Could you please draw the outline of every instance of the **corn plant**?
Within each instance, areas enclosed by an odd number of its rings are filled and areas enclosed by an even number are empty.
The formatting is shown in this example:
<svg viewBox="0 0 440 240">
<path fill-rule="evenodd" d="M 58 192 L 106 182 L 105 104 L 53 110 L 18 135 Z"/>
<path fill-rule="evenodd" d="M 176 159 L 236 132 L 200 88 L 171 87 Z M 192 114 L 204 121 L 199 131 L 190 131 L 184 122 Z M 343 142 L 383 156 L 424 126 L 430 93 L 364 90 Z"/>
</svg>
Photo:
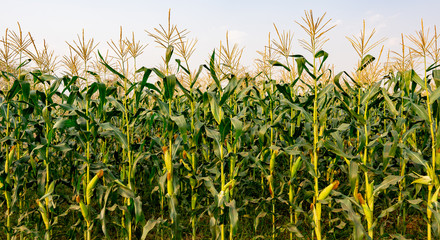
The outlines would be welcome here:
<svg viewBox="0 0 440 240">
<path fill-rule="evenodd" d="M 136 39 L 134 32 L 127 38 L 120 27 L 118 39 L 107 41 L 108 52 L 82 32 L 75 41 L 68 43 L 69 54 L 60 58 L 60 64 L 45 40 L 40 46 L 30 33 L 6 30 L 0 41 L 0 206 L 4 213 L 0 218 L 0 238 L 5 239 L 180 239 L 363 239 L 390 238 L 435 239 L 440 236 L 438 157 L 440 80 L 438 34 L 429 35 L 424 25 L 416 35 L 402 36 L 402 50 L 386 56 L 384 47 L 378 48 L 385 40 L 373 41 L 374 30 L 367 35 L 364 22 L 360 35 L 347 38 L 359 56 L 353 72 L 343 71 L 335 75 L 328 64 L 333 55 L 324 49 L 326 33 L 334 27 L 323 15 L 317 18 L 307 11 L 299 26 L 308 36 L 299 43 L 310 55 L 297 55 L 292 30 L 280 30 L 276 24 L 258 61 L 255 73 L 240 64 L 245 51 L 227 38 L 210 54 L 206 62 L 193 69 L 190 60 L 198 40 L 188 38 L 189 31 L 171 23 L 170 12 L 167 24 L 147 31 L 147 36 L 163 49 L 162 63 L 157 66 L 142 66 L 139 58 L 148 45 Z"/>
</svg>

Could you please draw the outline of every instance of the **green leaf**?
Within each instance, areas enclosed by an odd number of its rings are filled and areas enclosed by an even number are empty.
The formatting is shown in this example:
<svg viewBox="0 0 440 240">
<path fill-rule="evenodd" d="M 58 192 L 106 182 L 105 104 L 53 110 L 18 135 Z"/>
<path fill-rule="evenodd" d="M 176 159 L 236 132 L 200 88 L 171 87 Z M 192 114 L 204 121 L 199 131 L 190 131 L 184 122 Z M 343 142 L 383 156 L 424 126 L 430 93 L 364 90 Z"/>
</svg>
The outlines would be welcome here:
<svg viewBox="0 0 440 240">
<path fill-rule="evenodd" d="M 380 192 L 380 191 L 385 190 L 391 185 L 395 185 L 398 182 L 402 180 L 404 176 L 400 176 L 390 175 L 386 177 L 385 177 L 383 181 L 378 185 L 375 186 L 373 191 L 373 195 L 377 197 Z"/>
<path fill-rule="evenodd" d="M 354 225 L 354 230 L 353 235 L 354 239 L 364 239 L 364 237 L 367 237 L 367 239 L 371 239 L 368 236 L 366 231 L 361 222 L 361 218 L 360 218 L 359 214 L 354 211 L 351 203 L 349 199 L 345 198 L 340 200 L 339 199 L 335 201 L 341 204 L 342 209 L 348 213 L 348 218 Z"/>
<path fill-rule="evenodd" d="M 199 77 L 201 72 L 203 69 L 203 65 L 200 65 L 198 70 L 196 74 L 192 80 L 190 81 L 192 81 L 190 85 L 190 89 L 193 89 L 194 86 Z"/>
<path fill-rule="evenodd" d="M 427 90 L 425 86 L 425 85 L 424 81 L 420 78 L 414 70 L 408 70 L 403 73 L 402 77 L 405 82 L 416 82 L 422 89 Z"/>
<path fill-rule="evenodd" d="M 72 127 L 77 125 L 75 120 L 71 119 L 61 118 L 62 119 L 58 119 L 53 127 L 55 129 L 64 129 Z"/>
<path fill-rule="evenodd" d="M 349 159 L 353 159 L 354 157 L 344 152 L 335 144 L 331 141 L 329 140 L 325 140 L 323 146 L 328 150 L 341 157 Z"/>
<path fill-rule="evenodd" d="M 221 105 L 221 106 L 232 96 L 236 89 L 238 84 L 238 81 L 236 77 L 232 77 L 229 81 L 226 87 L 225 86 L 225 90 L 222 95 L 220 100 L 219 105 Z"/>
<path fill-rule="evenodd" d="M 164 90 L 164 99 L 167 100 L 171 100 L 173 97 L 177 80 L 176 76 L 174 75 L 170 75 L 163 78 Z"/>
<path fill-rule="evenodd" d="M 149 219 L 145 225 L 144 226 L 142 232 L 141 240 L 145 240 L 149 232 L 154 228 L 156 224 L 160 223 L 160 221 L 159 220 L 155 220 Z"/>
<path fill-rule="evenodd" d="M 315 58 L 319 58 L 323 57 L 323 59 L 322 59 L 318 69 L 319 72 L 321 70 L 323 65 L 327 58 L 328 58 L 329 54 L 323 50 L 318 51 L 315 55 Z"/>
<path fill-rule="evenodd" d="M 340 107 L 350 114 L 350 115 L 356 119 L 363 125 L 367 122 L 366 121 L 363 116 L 364 115 L 358 114 L 345 102 L 346 101 L 341 100 L 342 105 Z"/>
<path fill-rule="evenodd" d="M 211 56 L 210 61 L 209 69 L 211 74 L 211 76 L 216 84 L 217 88 L 221 91 L 222 88 L 219 80 L 216 74 L 215 69 L 215 50 L 214 50 Z"/>
<path fill-rule="evenodd" d="M 205 181 L 204 182 L 206 187 L 211 194 L 211 195 L 215 197 L 216 196 L 218 195 L 218 191 L 216 190 L 212 181 L 210 178 L 204 178 Z"/>
<path fill-rule="evenodd" d="M 349 181 L 350 183 L 351 191 L 355 191 L 354 190 L 356 186 L 356 183 L 359 177 L 358 169 L 358 165 L 357 162 L 353 161 L 350 161 L 349 172 Z"/>
<path fill-rule="evenodd" d="M 366 93 L 362 96 L 361 101 L 362 104 L 366 104 L 368 102 L 376 96 L 376 94 L 378 94 L 381 82 L 378 82 L 373 85 L 374 86 L 369 87 Z"/>
<path fill-rule="evenodd" d="M 101 79 L 100 75 L 92 71 L 87 71 L 87 73 L 91 75 L 95 78 L 98 83 L 101 83 L 102 82 Z"/>
<path fill-rule="evenodd" d="M 426 176 L 423 176 L 413 181 L 411 184 L 416 184 L 431 185 L 432 183 L 432 181 L 431 176 L 430 178 L 427 174 Z"/>
<path fill-rule="evenodd" d="M 28 101 L 29 100 L 30 92 L 30 83 L 25 81 L 21 81 L 23 82 L 20 82 L 23 98 L 24 101 Z"/>
<path fill-rule="evenodd" d="M 161 94 L 161 92 L 159 88 L 158 88 L 153 84 L 149 83 L 145 83 L 145 86 L 150 89 L 155 91 L 160 94 Z"/>
<path fill-rule="evenodd" d="M 219 145 L 220 147 L 221 137 L 221 136 L 219 132 L 215 130 L 211 129 L 207 127 L 206 126 L 206 131 L 207 137 L 211 138 L 215 140 L 218 146 Z"/>
<path fill-rule="evenodd" d="M 229 118 L 224 118 L 226 119 L 223 119 L 219 126 L 219 128 L 221 136 L 221 142 L 223 142 L 226 138 L 226 137 L 229 133 L 231 130 L 231 122 Z"/>
<path fill-rule="evenodd" d="M 236 204 L 235 200 L 232 200 L 232 201 L 226 204 L 227 207 L 228 205 L 229 211 L 229 215 L 230 223 L 232 227 L 232 231 L 234 235 L 235 234 L 237 230 L 238 224 L 238 212 L 236 208 Z"/>
<path fill-rule="evenodd" d="M 332 84 L 327 84 L 325 87 L 318 92 L 318 99 L 322 99 L 321 98 L 326 96 L 326 94 L 330 92 L 334 89 L 334 85 Z"/>
<path fill-rule="evenodd" d="M 289 84 L 276 84 L 276 87 L 279 92 L 281 92 L 286 99 L 293 103 L 292 95 L 291 94 L 291 90 Z"/>
<path fill-rule="evenodd" d="M 176 81 L 177 86 L 181 89 L 184 94 L 189 100 L 193 101 L 193 97 L 192 97 L 190 92 L 177 80 Z"/>
<path fill-rule="evenodd" d="M 294 233 L 295 233 L 295 236 L 299 239 L 304 239 L 304 236 L 303 235 L 299 230 L 295 224 L 288 223 L 286 227 L 289 232 Z"/>
<path fill-rule="evenodd" d="M 429 118 L 428 113 L 426 109 L 420 105 L 413 103 L 411 103 L 411 105 L 412 109 L 416 112 L 418 116 L 427 122 L 429 122 Z"/>
<path fill-rule="evenodd" d="M 102 64 L 114 74 L 118 76 L 121 80 L 127 80 L 127 78 L 125 76 L 114 69 L 106 62 L 98 50 L 99 59 L 100 57 L 101 61 L 101 65 Z"/>
<path fill-rule="evenodd" d="M 336 130 L 343 132 L 344 131 L 348 130 L 350 128 L 350 124 L 346 123 L 343 123 L 340 125 L 339 126 Z"/>
<path fill-rule="evenodd" d="M 106 135 L 111 135 L 115 136 L 117 140 L 121 143 L 123 148 L 126 149 L 127 149 L 128 146 L 127 139 L 126 135 L 122 133 L 120 129 L 119 129 L 110 123 L 108 122 L 100 124 L 100 126 L 105 132 L 100 133 L 105 136 Z"/>
<path fill-rule="evenodd" d="M 386 103 L 388 107 L 391 112 L 392 113 L 396 116 L 400 114 L 399 113 L 396 109 L 395 105 L 394 104 L 389 97 L 388 94 L 384 88 L 382 88 L 382 93 L 384 97 Z"/>
<path fill-rule="evenodd" d="M 395 154 L 397 147 L 397 142 L 386 142 L 383 147 L 383 151 L 382 155 L 384 160 L 384 164 L 385 170 L 387 166 L 389 161 L 389 158 L 391 158 L 395 156 Z"/>
<path fill-rule="evenodd" d="M 69 147 L 66 143 L 62 143 L 62 144 L 53 145 L 53 147 L 55 150 L 60 152 L 64 152 L 64 153 L 69 151 L 73 149 Z"/>
<path fill-rule="evenodd" d="M 440 89 L 438 86 L 437 89 L 434 90 L 431 94 L 429 104 L 433 104 L 440 96 Z"/>
<path fill-rule="evenodd" d="M 375 60 L 375 57 L 374 57 L 369 54 L 368 54 L 361 60 L 361 64 L 357 70 L 358 71 L 362 71 L 364 69 L 371 63 Z"/>
<path fill-rule="evenodd" d="M 434 70 L 433 69 L 432 74 L 436 87 L 439 88 L 440 86 L 440 69 L 436 70 Z"/>
<path fill-rule="evenodd" d="M 92 83 L 90 86 L 89 84 L 88 90 L 86 94 L 86 98 L 89 99 L 91 99 L 92 95 L 98 90 L 97 82 Z"/>
<path fill-rule="evenodd" d="M 234 128 L 235 136 L 234 134 L 235 139 L 234 140 L 234 145 L 237 142 L 238 138 L 242 135 L 243 131 L 243 122 L 236 118 L 238 117 L 234 117 L 230 119 L 233 127 Z"/>
<path fill-rule="evenodd" d="M 8 101 L 12 100 L 17 93 L 18 93 L 20 89 L 19 86 L 20 86 L 20 82 L 17 80 L 15 80 L 12 86 L 9 90 L 7 94 L 6 99 Z"/>
<path fill-rule="evenodd" d="M 290 72 L 292 70 L 286 66 L 278 61 L 274 60 L 268 60 L 269 64 L 271 64 L 273 66 L 278 66 L 282 67 L 288 71 Z"/>
<path fill-rule="evenodd" d="M 55 182 L 57 181 L 52 181 L 49 185 L 48 189 L 46 190 L 45 195 L 42 196 L 39 200 L 39 201 L 43 201 L 43 200 L 51 195 L 52 195 L 53 191 L 54 193 L 55 186 Z"/>
<path fill-rule="evenodd" d="M 223 118 L 224 113 L 223 112 L 221 105 L 220 107 L 219 105 L 216 98 L 213 95 L 210 102 L 211 110 L 211 111 L 213 115 L 215 120 L 216 120 L 217 124 L 220 124 Z"/>
<path fill-rule="evenodd" d="M 264 218 L 267 214 L 266 212 L 262 211 L 257 215 L 257 217 L 255 219 L 254 225 L 254 229 L 255 233 L 257 230 L 257 226 L 258 228 L 260 218 Z"/>
<path fill-rule="evenodd" d="M 179 59 L 175 59 L 175 60 L 178 64 L 179 68 L 182 68 L 185 72 L 186 74 L 190 75 L 190 71 L 186 68 L 183 66 L 182 67 L 181 60 Z"/>
<path fill-rule="evenodd" d="M 185 117 L 182 115 L 178 116 L 171 116 L 171 120 L 176 123 L 178 127 L 184 142 L 187 142 L 187 123 Z"/>
<path fill-rule="evenodd" d="M 144 217 L 142 209 L 142 204 L 140 196 L 137 197 L 132 199 L 133 201 L 135 210 L 135 214 L 136 224 L 144 220 Z"/>
<path fill-rule="evenodd" d="M 26 60 L 19 64 L 19 65 L 16 69 L 17 71 L 21 68 L 27 65 L 31 62 L 31 59 L 26 59 Z"/>
<path fill-rule="evenodd" d="M 301 112 L 305 118 L 307 122 L 313 122 L 313 119 L 309 112 L 307 112 L 304 108 L 297 104 L 295 104 L 285 100 L 283 101 L 284 100 L 280 101 L 284 104 L 285 104 L 292 108 L 293 110 Z"/>
<path fill-rule="evenodd" d="M 103 109 L 104 105 L 106 102 L 106 85 L 103 83 L 97 83 L 97 85 L 99 92 L 99 105 L 98 109 L 100 114 L 103 114 Z"/>
<path fill-rule="evenodd" d="M 300 56 L 300 57 L 295 58 L 295 60 L 297 64 L 297 68 L 298 76 L 301 77 L 302 73 L 304 72 L 302 71 L 308 67 L 305 66 L 306 62 L 306 59 L 304 57 Z"/>
<path fill-rule="evenodd" d="M 397 202 L 397 203 L 392 205 L 386 209 L 384 210 L 382 210 L 381 214 L 377 217 L 380 218 L 387 217 L 391 215 L 389 214 L 400 208 L 402 204 L 402 202 Z"/>
<path fill-rule="evenodd" d="M 164 79 L 166 77 L 164 73 L 163 73 L 159 70 L 156 68 L 152 68 L 152 70 L 159 78 Z"/>
<path fill-rule="evenodd" d="M 408 149 L 405 149 L 405 152 L 411 161 L 414 163 L 421 165 L 425 167 L 429 166 L 428 165 L 427 161 L 423 159 L 422 155 L 420 153 L 414 152 Z"/>
</svg>

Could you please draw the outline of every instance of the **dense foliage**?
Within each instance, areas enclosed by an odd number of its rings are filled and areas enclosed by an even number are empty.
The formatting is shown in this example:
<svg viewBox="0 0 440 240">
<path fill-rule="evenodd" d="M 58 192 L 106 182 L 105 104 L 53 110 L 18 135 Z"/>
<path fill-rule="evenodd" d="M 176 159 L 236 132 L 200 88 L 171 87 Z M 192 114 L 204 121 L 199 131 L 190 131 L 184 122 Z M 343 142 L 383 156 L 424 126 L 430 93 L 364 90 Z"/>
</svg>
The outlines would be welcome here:
<svg viewBox="0 0 440 240">
<path fill-rule="evenodd" d="M 99 74 L 87 70 L 83 76 L 67 75 L 60 77 L 41 70 L 26 70 L 27 61 L 23 61 L 14 72 L 2 71 L 1 77 L 8 86 L 0 94 L 0 133 L 1 140 L 0 163 L 1 210 L 5 213 L 1 218 L 1 239 L 179 239 L 183 238 L 202 239 L 269 239 L 321 239 L 432 238 L 439 238 L 440 215 L 438 197 L 440 186 L 438 176 L 440 165 L 438 156 L 440 137 L 438 122 L 440 111 L 440 72 L 437 65 L 424 64 L 422 78 L 413 69 L 390 71 L 371 84 L 364 84 L 359 81 L 375 60 L 371 55 L 363 54 L 359 67 L 353 75 L 343 72 L 333 76 L 324 64 L 329 55 L 312 42 L 310 62 L 302 55 L 286 55 L 286 62 L 268 60 L 271 69 L 281 69 L 290 75 L 290 81 L 276 81 L 268 71 L 252 76 L 221 72 L 216 64 L 218 55 L 214 51 L 209 62 L 193 73 L 177 59 L 178 68 L 174 72 L 167 66 L 173 58 L 174 45 L 167 46 L 164 58 L 165 70 L 141 67 L 133 76 L 113 68 L 101 55 L 100 64 L 120 79 L 114 84 L 103 82 Z M 201 72 L 208 73 L 212 82 L 205 88 L 195 87 Z M 189 83 L 179 81 L 178 72 L 188 75 Z M 83 57 L 86 71 L 88 57 Z"/>
</svg>

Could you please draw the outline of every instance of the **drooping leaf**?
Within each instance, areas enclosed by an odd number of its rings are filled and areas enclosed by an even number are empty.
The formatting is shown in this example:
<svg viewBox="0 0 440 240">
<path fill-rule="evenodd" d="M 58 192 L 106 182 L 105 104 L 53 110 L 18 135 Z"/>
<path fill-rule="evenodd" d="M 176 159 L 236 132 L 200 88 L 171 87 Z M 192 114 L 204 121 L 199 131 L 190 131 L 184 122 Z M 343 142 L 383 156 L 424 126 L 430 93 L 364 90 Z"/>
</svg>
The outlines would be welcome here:
<svg viewBox="0 0 440 240">
<path fill-rule="evenodd" d="M 376 196 L 382 191 L 386 189 L 391 185 L 394 185 L 403 179 L 404 176 L 400 176 L 390 175 L 386 177 L 385 177 L 382 182 L 378 185 L 374 186 L 373 195 Z"/>
<path fill-rule="evenodd" d="M 286 70 L 290 72 L 291 71 L 290 68 L 289 68 L 280 62 L 275 60 L 268 60 L 269 64 L 271 64 L 273 66 L 278 66 L 282 67 Z"/>
<path fill-rule="evenodd" d="M 396 108 L 394 104 L 391 100 L 389 96 L 388 95 L 388 94 L 384 88 L 382 88 L 382 93 L 384 97 L 386 103 L 388 107 L 391 112 L 392 113 L 397 116 L 398 114 L 399 116 L 399 113 Z"/>
<path fill-rule="evenodd" d="M 418 75 L 414 70 L 408 70 L 403 73 L 402 77 L 405 82 L 414 82 L 418 84 L 422 89 L 426 90 L 426 88 L 424 82 Z"/>
<path fill-rule="evenodd" d="M 364 69 L 371 63 L 375 60 L 375 57 L 371 56 L 372 55 L 368 54 L 361 60 L 361 63 L 358 69 L 356 70 L 358 71 L 362 71 Z"/>
<path fill-rule="evenodd" d="M 414 103 L 411 103 L 411 105 L 412 109 L 416 112 L 418 116 L 427 122 L 429 122 L 429 118 L 427 110 L 422 106 Z"/>
</svg>

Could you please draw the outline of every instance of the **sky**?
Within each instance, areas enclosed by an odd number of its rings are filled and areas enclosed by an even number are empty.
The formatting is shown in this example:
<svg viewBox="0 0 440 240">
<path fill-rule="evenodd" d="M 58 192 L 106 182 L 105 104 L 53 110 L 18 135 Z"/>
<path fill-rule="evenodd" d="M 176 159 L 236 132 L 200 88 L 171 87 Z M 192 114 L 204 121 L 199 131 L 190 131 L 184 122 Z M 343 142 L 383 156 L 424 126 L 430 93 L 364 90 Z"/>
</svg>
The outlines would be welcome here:
<svg viewBox="0 0 440 240">
<path fill-rule="evenodd" d="M 68 53 L 66 41 L 71 43 L 84 28 L 86 38 L 93 37 L 99 44 L 97 49 L 104 53 L 109 48 L 107 42 L 118 39 L 120 26 L 122 26 L 124 35 L 129 36 L 134 32 L 136 39 L 148 45 L 138 61 L 138 66 L 154 67 L 158 65 L 164 52 L 144 30 L 151 31 L 155 28 L 167 24 L 168 10 L 171 9 L 171 22 L 181 29 L 189 29 L 189 38 L 197 38 L 196 50 L 190 63 L 194 69 L 209 60 L 209 56 L 215 48 L 219 46 L 220 41 L 224 42 L 228 30 L 230 43 L 235 43 L 244 48 L 242 62 L 245 66 L 252 67 L 258 55 L 256 51 L 262 51 L 267 43 L 268 33 L 275 34 L 274 23 L 280 31 L 289 30 L 294 33 L 293 53 L 303 54 L 307 57 L 307 53 L 299 44 L 298 40 L 306 37 L 304 32 L 295 21 L 301 22 L 305 10 L 312 10 L 315 17 L 326 13 L 326 19 L 332 19 L 331 23 L 338 25 L 327 34 L 329 40 L 323 47 L 329 54 L 328 62 L 335 65 L 337 71 L 352 70 L 359 59 L 345 36 L 359 36 L 363 20 L 365 20 L 368 32 L 375 28 L 376 32 L 374 39 L 386 38 L 384 49 L 399 50 L 401 34 L 415 34 L 420 28 L 420 22 L 423 17 L 425 28 L 429 27 L 432 33 L 434 25 L 440 26 L 440 1 L 371 0 L 367 1 L 340 0 L 326 1 L 277 1 L 241 0 L 206 1 L 202 0 L 156 1 L 78 0 L 74 1 L 52 0 L 48 1 L 14 0 L 3 0 L 3 10 L 0 16 L 0 37 L 3 36 L 6 28 L 17 31 L 17 22 L 20 22 L 23 32 L 30 32 L 36 41 L 42 45 L 43 38 L 58 56 Z M 372 55 L 379 54 L 377 49 Z"/>
</svg>

